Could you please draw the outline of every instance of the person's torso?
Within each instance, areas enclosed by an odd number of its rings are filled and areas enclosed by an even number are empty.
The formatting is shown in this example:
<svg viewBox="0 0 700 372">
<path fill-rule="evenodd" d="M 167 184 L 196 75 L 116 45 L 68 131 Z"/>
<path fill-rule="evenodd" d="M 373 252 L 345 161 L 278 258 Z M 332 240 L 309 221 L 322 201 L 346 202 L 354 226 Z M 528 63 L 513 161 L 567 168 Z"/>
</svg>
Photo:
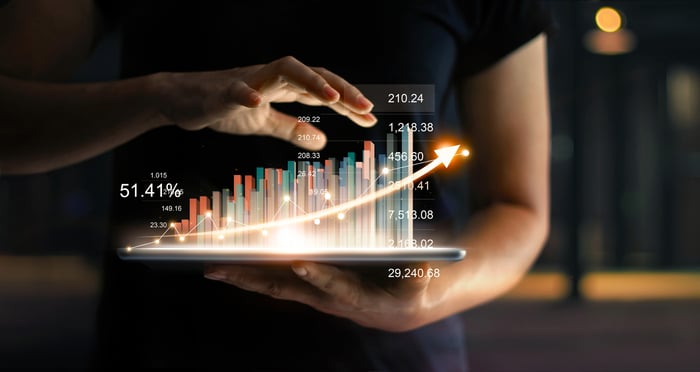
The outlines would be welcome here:
<svg viewBox="0 0 700 372">
<path fill-rule="evenodd" d="M 403 2 L 256 1 L 236 2 L 150 2 L 128 9 L 123 27 L 122 71 L 125 78 L 163 71 L 195 71 L 216 70 L 265 63 L 290 54 L 308 65 L 325 67 L 354 84 L 431 84 L 435 86 L 435 112 L 427 117 L 452 135 L 460 135 L 452 80 L 460 47 L 470 36 L 461 8 L 449 1 L 433 2 L 411 0 Z M 418 333 L 399 335 L 361 329 L 347 321 L 321 314 L 303 305 L 269 299 L 203 279 L 200 272 L 161 272 L 136 264 L 122 262 L 112 257 L 105 268 L 107 286 L 118 299 L 108 303 L 119 309 L 142 313 L 139 321 L 134 323 L 127 314 L 109 313 L 134 329 L 145 328 L 140 336 L 157 344 L 167 339 L 184 347 L 151 348 L 156 356 L 178 354 L 183 358 L 192 353 L 209 360 L 225 359 L 227 343 L 235 344 L 241 353 L 259 359 L 262 344 L 281 360 L 296 358 L 299 363 L 311 362 L 317 352 L 328 360 L 330 354 L 353 355 L 357 358 L 376 358 L 365 348 L 413 350 L 413 357 L 404 356 L 405 361 L 417 366 L 431 362 Z M 175 182 L 189 195 L 199 195 L 230 185 L 233 173 L 251 173 L 258 166 L 276 166 L 296 157 L 299 149 L 288 143 L 265 137 L 228 135 L 206 130 L 192 132 L 171 126 L 147 133 L 115 150 L 115 184 L 133 184 L 149 178 L 151 173 L 168 173 L 168 182 Z M 361 128 L 323 108 L 294 105 L 275 106 L 294 115 L 322 115 L 324 121 L 318 126 L 327 133 L 330 147 L 339 147 L 341 153 L 363 140 L 385 137 L 388 123 L 383 119 L 372 129 Z M 127 245 L 132 237 L 127 232 L 153 221 L 165 221 L 174 214 L 161 208 L 164 203 L 121 198 L 115 191 L 112 206 L 113 236 L 111 248 Z M 460 330 L 442 330 L 442 341 L 459 339 Z M 396 116 L 396 120 L 425 121 L 427 116 L 406 114 Z M 196 350 L 187 349 L 192 337 L 198 338 L 199 346 Z M 299 334 L 304 335 L 304 345 L 295 340 Z M 327 148 L 322 154 L 331 154 L 335 148 Z"/>
</svg>

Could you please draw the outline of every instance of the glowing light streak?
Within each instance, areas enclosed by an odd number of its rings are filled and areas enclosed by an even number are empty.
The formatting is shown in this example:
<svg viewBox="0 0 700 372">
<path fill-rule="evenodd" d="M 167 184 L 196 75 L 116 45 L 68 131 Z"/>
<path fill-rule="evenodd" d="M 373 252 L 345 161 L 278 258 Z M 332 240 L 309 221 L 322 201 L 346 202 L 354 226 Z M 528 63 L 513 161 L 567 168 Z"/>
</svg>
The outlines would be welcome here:
<svg viewBox="0 0 700 372">
<path fill-rule="evenodd" d="M 214 223 L 211 211 L 207 211 L 204 219 L 191 228 L 184 235 L 171 224 L 156 240 L 146 243 L 130 247 L 128 249 L 141 247 L 153 244 L 159 244 L 161 239 L 173 228 L 182 242 L 186 236 L 195 236 L 209 234 L 205 232 L 196 232 L 197 227 L 208 220 L 213 222 L 214 232 L 218 234 L 220 239 L 227 235 L 239 234 L 245 232 L 255 231 L 259 232 L 264 236 L 268 235 L 270 229 L 309 221 L 313 221 L 314 225 L 319 225 L 322 217 L 334 216 L 340 220 L 344 219 L 348 210 L 370 203 L 378 199 L 399 191 L 403 188 L 426 176 L 438 168 L 441 164 L 446 168 L 450 165 L 459 150 L 460 145 L 455 145 L 434 150 L 437 155 L 435 159 L 417 163 L 413 165 L 428 163 L 429 164 L 407 177 L 396 182 L 392 185 L 362 196 L 353 200 L 321 210 L 292 218 L 267 222 L 253 225 L 247 225 L 234 220 L 234 224 L 244 225 L 242 227 L 222 228 Z M 284 201 L 303 211 L 303 209 L 286 196 Z M 464 148 L 459 155 L 466 157 L 470 155 L 470 151 Z M 328 192 L 324 196 L 325 201 L 329 201 L 332 197 Z M 383 168 L 382 173 L 387 174 L 390 170 Z M 401 168 L 395 168 L 394 171 Z"/>
</svg>

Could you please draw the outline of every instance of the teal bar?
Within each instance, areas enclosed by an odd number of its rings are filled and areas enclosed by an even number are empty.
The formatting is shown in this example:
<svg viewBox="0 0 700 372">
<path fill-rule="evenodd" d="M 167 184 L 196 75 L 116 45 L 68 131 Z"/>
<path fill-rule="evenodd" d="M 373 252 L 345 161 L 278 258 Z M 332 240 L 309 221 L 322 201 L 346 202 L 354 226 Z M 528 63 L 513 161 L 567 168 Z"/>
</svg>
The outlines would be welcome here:
<svg viewBox="0 0 700 372">
<path fill-rule="evenodd" d="M 264 222 L 264 213 L 265 209 L 264 199 L 264 195 L 266 191 L 265 187 L 264 176 L 265 169 L 259 166 L 256 170 L 257 173 L 255 181 L 257 182 L 256 189 L 256 204 L 255 215 L 254 213 L 256 223 L 260 223 Z"/>
<path fill-rule="evenodd" d="M 240 201 L 244 200 L 244 185 L 242 184 L 238 184 L 240 185 L 236 185 L 236 189 L 234 191 L 236 196 L 235 199 L 237 201 L 241 200 Z"/>
<path fill-rule="evenodd" d="M 347 159 L 347 168 L 348 172 L 347 176 L 348 196 L 348 200 L 352 200 L 356 198 L 355 181 L 354 183 L 355 177 L 355 168 L 356 160 L 354 152 L 349 152 Z"/>
<path fill-rule="evenodd" d="M 258 193 L 256 197 L 256 202 L 257 202 L 255 214 L 255 221 L 258 223 L 262 223 L 264 218 L 264 199 L 263 197 L 266 191 L 265 187 L 264 178 L 265 174 L 265 169 L 259 166 L 256 170 L 256 175 L 255 182 L 257 183 L 255 186 Z M 260 199 L 257 199 L 259 195 Z"/>
<path fill-rule="evenodd" d="M 279 197 L 276 191 L 276 173 L 275 169 L 270 168 L 266 168 L 265 170 L 267 181 L 266 188 L 264 192 L 265 206 L 265 222 L 272 221 L 274 218 L 275 213 L 279 205 L 278 201 Z"/>
<path fill-rule="evenodd" d="M 298 167 L 300 167 L 296 170 L 304 175 L 298 178 L 297 193 L 298 198 L 299 196 L 298 205 L 304 210 L 298 212 L 302 214 L 309 213 L 309 207 L 308 184 L 308 167 L 310 163 L 307 161 L 298 161 Z"/>
<path fill-rule="evenodd" d="M 223 188 L 225 189 L 222 189 L 222 197 L 221 195 L 222 200 L 221 204 L 222 204 L 221 216 L 223 217 L 227 217 L 228 215 L 228 202 L 231 195 L 231 190 L 227 188 Z"/>
</svg>

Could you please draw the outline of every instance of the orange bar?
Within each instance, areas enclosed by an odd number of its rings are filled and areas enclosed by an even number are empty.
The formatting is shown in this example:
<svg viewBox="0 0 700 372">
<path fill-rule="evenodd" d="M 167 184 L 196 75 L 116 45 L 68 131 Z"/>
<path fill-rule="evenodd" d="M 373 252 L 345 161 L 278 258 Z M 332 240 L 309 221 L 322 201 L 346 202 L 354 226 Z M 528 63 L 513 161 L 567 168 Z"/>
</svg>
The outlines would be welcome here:
<svg viewBox="0 0 700 372">
<path fill-rule="evenodd" d="M 189 216 L 189 220 L 193 226 L 196 225 L 198 208 L 198 200 L 195 198 L 190 198 Z"/>
<path fill-rule="evenodd" d="M 182 224 L 180 223 L 174 223 L 174 228 L 178 234 L 182 232 Z"/>
<path fill-rule="evenodd" d="M 181 231 L 183 235 L 188 233 L 190 228 L 188 219 L 183 219 L 181 223 L 182 229 Z"/>
<path fill-rule="evenodd" d="M 270 195 L 270 190 L 271 190 L 273 186 L 270 179 L 272 178 L 271 172 L 274 170 L 270 168 L 265 168 L 264 171 L 264 192 L 263 194 L 265 197 Z"/>
<path fill-rule="evenodd" d="M 371 170 L 373 169 L 374 151 L 374 144 L 370 141 L 364 141 L 363 160 L 363 171 L 362 178 L 372 181 L 371 178 Z"/>
<path fill-rule="evenodd" d="M 315 173 L 312 171 L 314 170 L 313 165 L 308 165 L 307 170 L 307 176 L 308 182 L 306 186 L 307 187 L 305 191 L 303 192 L 307 192 L 308 196 L 312 194 L 315 182 Z"/>
<path fill-rule="evenodd" d="M 199 214 L 203 216 L 207 215 L 206 214 L 210 209 L 210 205 L 209 198 L 206 196 L 200 196 L 199 203 Z"/>
</svg>

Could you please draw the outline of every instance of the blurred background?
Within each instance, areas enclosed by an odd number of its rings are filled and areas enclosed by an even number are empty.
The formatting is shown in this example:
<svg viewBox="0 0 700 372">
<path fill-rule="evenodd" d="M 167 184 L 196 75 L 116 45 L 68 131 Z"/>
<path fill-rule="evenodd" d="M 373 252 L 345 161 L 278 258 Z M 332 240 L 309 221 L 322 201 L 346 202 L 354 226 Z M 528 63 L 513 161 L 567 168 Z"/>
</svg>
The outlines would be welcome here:
<svg viewBox="0 0 700 372">
<path fill-rule="evenodd" d="M 469 362 L 473 371 L 692 371 L 700 366 L 700 126 L 700 1 L 553 1 L 546 2 L 556 20 L 556 29 L 549 39 L 549 58 L 552 128 L 551 180 L 552 222 L 551 235 L 537 263 L 523 281 L 503 298 L 464 313 L 467 328 Z M 47 174 L 28 176 L 0 176 L 0 367 L 88 367 L 99 286 L 101 256 L 106 243 L 107 218 L 112 187 L 110 154 Z M 91 59 L 75 77 L 74 81 L 102 81 L 118 78 L 119 38 L 118 30 L 102 42 Z"/>
</svg>

